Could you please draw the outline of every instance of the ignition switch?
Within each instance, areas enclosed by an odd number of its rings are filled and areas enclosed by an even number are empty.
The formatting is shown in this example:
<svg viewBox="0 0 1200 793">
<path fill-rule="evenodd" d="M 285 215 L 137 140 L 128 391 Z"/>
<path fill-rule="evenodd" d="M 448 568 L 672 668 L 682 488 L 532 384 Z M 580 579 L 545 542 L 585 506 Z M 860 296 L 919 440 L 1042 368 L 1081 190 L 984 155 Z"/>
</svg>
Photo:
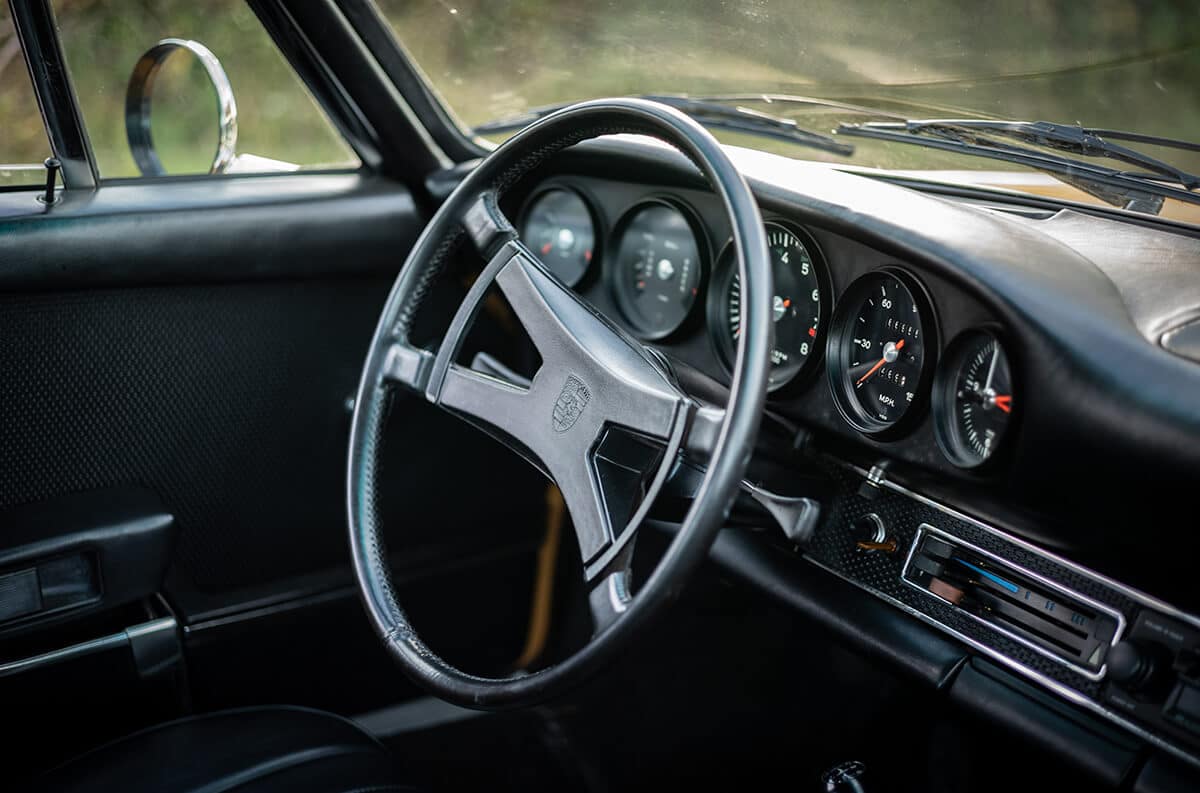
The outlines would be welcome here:
<svg viewBox="0 0 1200 793">
<path fill-rule="evenodd" d="M 885 524 L 877 514 L 872 512 L 861 516 L 855 519 L 852 525 L 852 530 L 856 543 L 856 548 L 861 552 L 872 552 L 881 551 L 887 553 L 893 553 L 897 550 L 898 544 L 894 538 L 889 537 Z"/>
</svg>

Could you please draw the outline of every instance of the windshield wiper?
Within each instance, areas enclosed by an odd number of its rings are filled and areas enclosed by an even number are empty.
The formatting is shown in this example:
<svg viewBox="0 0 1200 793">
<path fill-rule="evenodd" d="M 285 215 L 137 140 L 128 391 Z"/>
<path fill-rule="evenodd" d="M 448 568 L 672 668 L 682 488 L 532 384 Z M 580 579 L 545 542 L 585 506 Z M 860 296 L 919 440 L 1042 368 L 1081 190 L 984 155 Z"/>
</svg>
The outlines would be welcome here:
<svg viewBox="0 0 1200 793">
<path fill-rule="evenodd" d="M 638 97 L 651 100 L 674 107 L 707 127 L 777 140 L 845 156 L 853 155 L 854 146 L 827 135 L 803 129 L 792 120 L 743 107 L 724 103 L 718 99 L 689 97 L 684 95 L 642 95 Z M 484 123 L 473 128 L 474 133 L 480 135 L 500 134 L 517 131 L 542 118 L 573 104 L 568 102 L 533 108 L 516 115 Z"/>
<path fill-rule="evenodd" d="M 1111 141 L 1120 140 L 1200 152 L 1200 145 L 1179 140 L 1113 130 L 1101 130 L 1043 121 L 1002 121 L 971 119 L 950 120 L 910 121 L 905 123 L 909 132 L 919 132 L 926 129 L 936 134 L 941 127 L 949 127 L 956 131 L 977 130 L 995 136 L 1010 138 L 1034 145 L 1085 156 L 1110 158 L 1145 169 L 1159 177 L 1181 184 L 1190 191 L 1200 187 L 1200 177 L 1181 170 L 1163 161 Z M 1129 174 L 1145 178 L 1154 178 L 1146 174 Z"/>
<path fill-rule="evenodd" d="M 1047 172 L 1109 203 L 1135 211 L 1159 213 L 1164 197 L 1200 204 L 1200 196 L 1190 191 L 1200 186 L 1200 177 L 1105 138 L 1200 152 L 1200 145 L 1177 140 L 1119 131 L 1092 129 L 1048 122 L 1001 121 L 974 119 L 932 119 L 838 125 L 835 133 L 936 148 L 1016 163 Z M 1150 173 L 1115 169 L 1006 142 L 1008 139 L 1083 156 L 1114 159 L 1144 169 Z M 1166 182 L 1180 184 L 1182 188 L 1172 186 Z"/>
</svg>

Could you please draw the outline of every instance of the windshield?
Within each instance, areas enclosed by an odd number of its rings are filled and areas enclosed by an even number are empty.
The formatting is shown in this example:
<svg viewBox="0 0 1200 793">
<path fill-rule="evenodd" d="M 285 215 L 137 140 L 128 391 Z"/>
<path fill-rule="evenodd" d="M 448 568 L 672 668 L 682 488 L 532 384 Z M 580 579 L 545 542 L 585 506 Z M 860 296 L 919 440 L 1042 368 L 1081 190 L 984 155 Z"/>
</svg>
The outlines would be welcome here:
<svg viewBox="0 0 1200 793">
<path fill-rule="evenodd" d="M 643 0 L 380 0 L 380 7 L 406 50 L 466 129 L 541 106 L 603 96 L 637 94 L 737 95 L 736 104 L 792 119 L 806 129 L 827 133 L 841 124 L 873 120 L 844 110 L 752 99 L 759 94 L 818 97 L 865 106 L 905 118 L 992 118 L 1051 121 L 1200 141 L 1200 34 L 1194 0 L 1093 2 L 1035 0 L 967 5 L 955 0 L 912 0 L 900 4 L 839 0 L 672 0 L 648 3 Z M 717 131 L 723 141 L 796 157 L 907 171 L 946 181 L 964 181 L 1098 203 L 1102 202 L 1047 175 L 1014 164 L 895 142 L 855 139 L 851 156 L 802 148 L 772 138 Z M 1138 148 L 1193 173 L 1200 172 L 1200 153 L 1145 145 Z M 1200 223 L 1200 207 L 1169 200 L 1161 213 Z"/>
</svg>

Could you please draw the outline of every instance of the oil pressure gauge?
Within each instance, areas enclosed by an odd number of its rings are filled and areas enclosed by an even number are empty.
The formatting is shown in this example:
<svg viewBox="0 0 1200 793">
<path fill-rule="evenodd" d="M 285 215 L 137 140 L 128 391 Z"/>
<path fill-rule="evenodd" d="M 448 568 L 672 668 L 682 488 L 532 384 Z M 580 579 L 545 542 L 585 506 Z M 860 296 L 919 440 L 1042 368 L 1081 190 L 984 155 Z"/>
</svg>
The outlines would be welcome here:
<svg viewBox="0 0 1200 793">
<path fill-rule="evenodd" d="M 1002 441 L 1010 425 L 1014 404 L 1012 373 L 1009 360 L 998 338 L 990 331 L 977 329 L 967 331 L 957 337 L 948 348 L 934 385 L 933 405 L 937 440 L 949 460 L 960 467 L 974 468 L 988 461 Z"/>
</svg>

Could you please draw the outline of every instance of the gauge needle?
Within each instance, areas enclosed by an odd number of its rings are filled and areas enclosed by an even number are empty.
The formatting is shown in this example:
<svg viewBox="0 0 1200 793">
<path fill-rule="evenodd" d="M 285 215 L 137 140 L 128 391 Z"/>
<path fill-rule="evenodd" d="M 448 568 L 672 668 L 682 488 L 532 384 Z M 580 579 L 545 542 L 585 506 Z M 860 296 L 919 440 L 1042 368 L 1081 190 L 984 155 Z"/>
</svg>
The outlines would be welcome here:
<svg viewBox="0 0 1200 793">
<path fill-rule="evenodd" d="M 903 339 L 893 345 L 885 346 L 884 356 L 856 382 L 856 387 L 861 385 L 885 364 L 889 362 L 889 355 L 891 362 L 895 360 L 895 353 L 904 348 L 905 340 Z"/>
<path fill-rule="evenodd" d="M 995 344 L 991 361 L 985 383 L 983 391 L 985 398 L 990 399 L 991 404 L 1006 413 L 1011 413 L 1012 405 L 1011 407 L 1012 395 L 996 395 L 991 390 L 992 383 L 1000 353 L 999 345 Z"/>
<path fill-rule="evenodd" d="M 992 357 L 983 390 L 987 392 L 991 387 L 999 356 L 1000 350 L 998 343 L 994 345 Z"/>
</svg>

